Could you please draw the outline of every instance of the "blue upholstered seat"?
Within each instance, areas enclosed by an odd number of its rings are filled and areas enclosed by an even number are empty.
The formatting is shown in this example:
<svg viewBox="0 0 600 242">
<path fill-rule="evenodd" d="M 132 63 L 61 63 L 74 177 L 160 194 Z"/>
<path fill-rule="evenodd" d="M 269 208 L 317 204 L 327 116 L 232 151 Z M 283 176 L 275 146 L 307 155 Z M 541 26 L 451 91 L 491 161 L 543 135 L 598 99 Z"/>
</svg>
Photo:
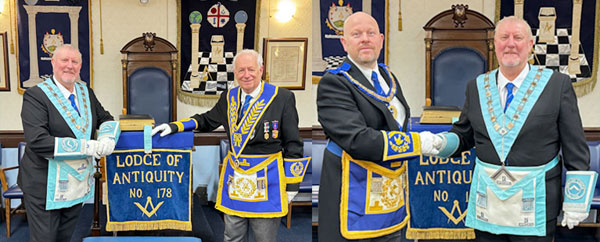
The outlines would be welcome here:
<svg viewBox="0 0 600 242">
<path fill-rule="evenodd" d="M 18 157 L 17 155 L 18 166 L 8 167 L 0 169 L 0 179 L 3 191 L 2 196 L 4 200 L 6 223 L 7 237 L 10 237 L 10 227 L 11 215 L 15 213 L 24 213 L 23 198 L 23 193 L 18 184 L 8 184 L 6 173 L 7 171 L 16 170 L 14 172 L 19 168 L 22 157 L 25 151 L 26 145 L 25 141 L 18 144 Z M 21 199 L 21 205 L 14 209 L 11 208 L 11 199 Z"/>
<path fill-rule="evenodd" d="M 432 106 L 457 106 L 462 107 L 464 104 L 466 86 L 467 82 L 474 79 L 479 75 L 486 72 L 487 63 L 485 58 L 477 51 L 470 48 L 462 47 L 455 47 L 442 50 L 438 55 L 433 58 L 432 65 Z"/>
<path fill-rule="evenodd" d="M 171 78 L 167 72 L 160 68 L 154 67 L 143 67 L 135 70 L 129 77 L 127 84 L 128 98 L 127 102 L 128 106 L 127 109 L 129 114 L 151 114 L 157 124 L 170 122 L 172 120 L 171 113 L 172 108 L 171 99 L 172 92 L 171 87 Z"/>
</svg>

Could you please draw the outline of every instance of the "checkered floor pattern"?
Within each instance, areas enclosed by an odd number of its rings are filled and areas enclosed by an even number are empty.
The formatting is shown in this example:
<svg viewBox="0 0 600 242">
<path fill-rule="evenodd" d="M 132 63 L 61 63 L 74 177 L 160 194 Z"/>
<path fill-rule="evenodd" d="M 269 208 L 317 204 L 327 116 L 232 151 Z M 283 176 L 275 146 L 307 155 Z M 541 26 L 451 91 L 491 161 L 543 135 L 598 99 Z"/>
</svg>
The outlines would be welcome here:
<svg viewBox="0 0 600 242">
<path fill-rule="evenodd" d="M 190 86 L 190 78 L 192 70 L 191 64 L 180 87 L 184 91 L 195 94 L 212 95 L 218 95 L 232 87 L 234 82 L 233 65 L 233 60 L 234 56 L 233 52 L 225 52 L 225 63 L 210 63 L 211 57 L 211 52 L 199 52 L 199 71 L 201 78 L 200 86 L 192 89 Z M 204 71 L 206 67 L 206 73 Z M 206 79 L 206 81 L 202 81 Z"/>
<path fill-rule="evenodd" d="M 536 56 L 534 65 L 546 66 L 544 67 L 569 75 L 573 82 L 580 81 L 592 77 L 591 68 L 589 65 L 585 54 L 581 45 L 579 50 L 580 62 L 580 66 L 581 74 L 568 74 L 568 62 L 570 51 L 571 29 L 561 28 L 557 28 L 556 31 L 553 42 L 545 43 L 539 43 L 538 29 L 531 29 L 535 37 L 535 41 L 534 51 Z"/>
</svg>

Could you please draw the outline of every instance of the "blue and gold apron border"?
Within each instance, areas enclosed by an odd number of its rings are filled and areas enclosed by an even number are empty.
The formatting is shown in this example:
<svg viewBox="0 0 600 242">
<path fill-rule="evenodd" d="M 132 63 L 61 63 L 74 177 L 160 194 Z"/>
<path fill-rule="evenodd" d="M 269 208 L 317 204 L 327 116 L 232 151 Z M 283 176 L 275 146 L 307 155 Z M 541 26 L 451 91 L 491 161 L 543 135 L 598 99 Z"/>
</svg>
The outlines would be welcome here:
<svg viewBox="0 0 600 242">
<path fill-rule="evenodd" d="M 258 164 L 251 160 L 247 163 L 255 165 L 246 170 L 235 169 L 233 160 L 235 156 L 234 152 L 230 152 L 223 162 L 218 186 L 216 203 L 215 208 L 220 211 L 230 215 L 234 215 L 249 218 L 269 218 L 282 217 L 288 213 L 288 203 L 285 188 L 285 173 L 283 169 L 283 158 L 281 152 L 264 155 L 240 155 L 239 159 L 260 159 Z M 266 179 L 265 191 L 267 199 L 263 199 L 252 202 L 245 201 L 238 199 L 231 199 L 229 193 L 229 178 L 235 176 L 234 172 L 238 172 L 242 171 L 247 175 L 257 174 L 264 171 L 264 176 Z M 259 211 L 261 203 L 266 203 L 272 208 L 267 208 L 271 211 Z M 244 209 L 245 205 L 250 203 L 255 211 L 251 211 L 251 209 Z M 269 192 L 268 189 L 270 186 L 278 188 L 273 192 Z M 267 172 L 274 172 L 271 176 L 272 178 L 267 177 Z M 255 173 L 250 174 L 249 170 Z M 275 177 L 272 176 L 275 173 Z"/>
<path fill-rule="evenodd" d="M 306 157 L 302 158 L 284 158 L 285 180 L 286 183 L 298 183 L 302 181 L 311 161 L 311 157 Z"/>
<path fill-rule="evenodd" d="M 403 228 L 409 222 L 409 217 L 406 210 L 407 206 L 407 197 L 406 180 L 402 176 L 406 170 L 406 163 L 396 170 L 392 170 L 382 167 L 373 162 L 354 160 L 344 150 L 341 157 L 342 169 L 342 179 L 340 209 L 340 230 L 344 238 L 349 239 L 365 239 L 383 236 L 393 233 Z M 395 202 L 397 206 L 392 206 L 381 212 L 368 211 L 369 199 L 371 199 L 369 191 L 364 195 L 364 203 L 365 207 L 360 207 L 363 201 L 355 201 L 351 202 L 350 198 L 357 199 L 360 195 L 358 194 L 350 195 L 350 187 L 363 186 L 359 180 L 352 179 L 353 186 L 351 183 L 351 173 L 354 172 L 367 173 L 366 180 L 373 173 L 393 179 L 400 178 L 400 184 L 397 184 L 401 192 L 401 196 L 400 200 Z M 377 229 L 372 229 L 364 228 L 360 229 L 354 226 L 351 229 L 350 224 L 358 224 L 358 219 L 371 219 L 371 216 L 377 216 L 384 220 L 388 220 L 393 217 L 401 216 L 405 216 L 397 221 L 389 221 L 381 227 Z M 352 164 L 356 164 L 359 170 L 351 169 Z M 349 215 L 352 208 L 353 221 L 349 221 L 350 217 Z M 366 184 L 365 189 L 370 186 L 369 181 L 365 180 Z M 330 141 L 328 145 L 328 150 L 330 145 L 335 143 Z M 337 145 L 331 145 L 333 149 Z M 361 172 L 360 168 L 364 169 Z"/>
</svg>

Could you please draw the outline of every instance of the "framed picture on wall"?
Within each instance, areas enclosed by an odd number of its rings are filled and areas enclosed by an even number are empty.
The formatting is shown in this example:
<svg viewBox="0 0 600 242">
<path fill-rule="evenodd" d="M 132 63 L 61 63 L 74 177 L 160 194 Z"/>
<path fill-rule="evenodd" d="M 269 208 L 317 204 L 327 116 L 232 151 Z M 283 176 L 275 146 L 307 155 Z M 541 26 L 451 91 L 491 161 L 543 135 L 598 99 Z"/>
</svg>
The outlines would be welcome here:
<svg viewBox="0 0 600 242">
<path fill-rule="evenodd" d="M 5 31 L 4 33 L 0 33 L 0 87 L 0 91 L 10 91 L 10 81 L 9 76 L 8 61 L 7 42 L 6 37 L 7 35 Z"/>
<path fill-rule="evenodd" d="M 263 41 L 263 53 L 265 69 L 263 73 L 263 79 L 274 85 L 294 90 L 304 90 L 305 88 L 306 65 L 307 59 L 307 38 L 265 38 Z"/>
</svg>

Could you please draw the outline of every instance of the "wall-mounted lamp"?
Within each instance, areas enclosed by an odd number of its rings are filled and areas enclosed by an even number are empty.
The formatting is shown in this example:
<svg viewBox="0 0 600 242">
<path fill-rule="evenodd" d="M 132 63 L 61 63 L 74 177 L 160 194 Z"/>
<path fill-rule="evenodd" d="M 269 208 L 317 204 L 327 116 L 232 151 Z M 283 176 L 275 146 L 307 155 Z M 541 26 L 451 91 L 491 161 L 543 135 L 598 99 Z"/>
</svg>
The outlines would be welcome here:
<svg viewBox="0 0 600 242">
<path fill-rule="evenodd" d="M 296 9 L 296 7 L 294 3 L 288 0 L 281 0 L 278 4 L 277 8 L 277 12 L 275 13 L 275 17 L 278 21 L 283 22 L 287 22 L 292 19 L 295 13 Z"/>
<path fill-rule="evenodd" d="M 146 4 L 150 1 L 148 0 L 140 0 L 140 3 L 142 4 Z"/>
</svg>

